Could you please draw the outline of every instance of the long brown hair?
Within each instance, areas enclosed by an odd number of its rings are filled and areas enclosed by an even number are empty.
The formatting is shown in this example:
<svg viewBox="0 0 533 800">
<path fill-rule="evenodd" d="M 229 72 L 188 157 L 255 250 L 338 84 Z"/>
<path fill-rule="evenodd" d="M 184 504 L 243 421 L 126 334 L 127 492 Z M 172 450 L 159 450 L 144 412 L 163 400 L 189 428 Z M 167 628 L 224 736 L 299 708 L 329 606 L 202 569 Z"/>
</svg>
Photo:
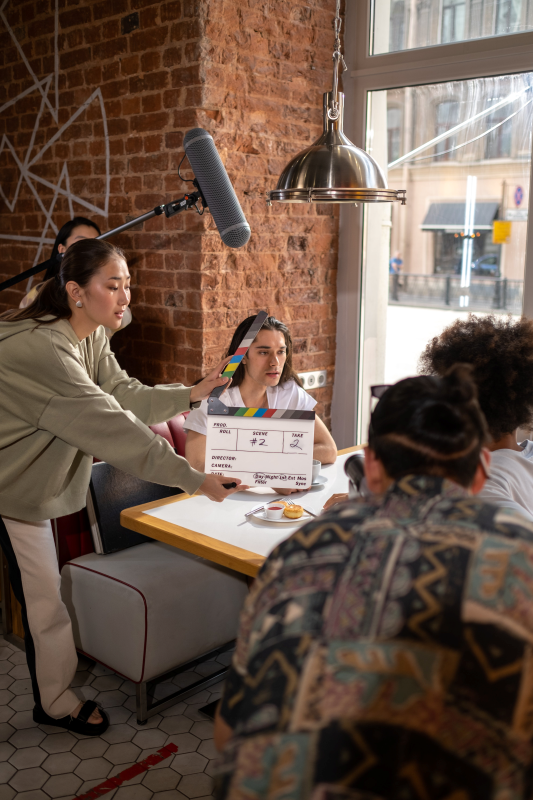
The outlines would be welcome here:
<svg viewBox="0 0 533 800">
<path fill-rule="evenodd" d="M 112 258 L 125 258 L 123 251 L 106 241 L 94 239 L 85 239 L 77 242 L 69 247 L 62 260 L 59 274 L 44 282 L 33 302 L 25 308 L 9 310 L 0 315 L 0 319 L 8 321 L 17 321 L 29 319 L 40 319 L 45 316 L 51 315 L 56 319 L 68 319 L 73 315 L 68 301 L 69 297 L 65 287 L 69 281 L 73 281 L 83 288 L 87 286 L 95 274 Z"/>
<path fill-rule="evenodd" d="M 283 370 L 280 378 L 279 385 L 283 384 L 289 380 L 293 380 L 300 386 L 302 386 L 301 382 L 292 365 L 293 347 L 292 339 L 288 327 L 282 322 L 272 316 L 268 316 L 260 330 L 280 331 L 284 336 L 286 347 L 286 358 Z M 245 335 L 248 331 L 256 317 L 253 315 L 242 321 L 235 331 L 229 347 L 226 353 L 226 356 L 234 355 Z M 239 386 L 243 382 L 245 375 L 245 369 L 241 361 L 235 372 L 232 379 L 232 387 Z"/>
</svg>

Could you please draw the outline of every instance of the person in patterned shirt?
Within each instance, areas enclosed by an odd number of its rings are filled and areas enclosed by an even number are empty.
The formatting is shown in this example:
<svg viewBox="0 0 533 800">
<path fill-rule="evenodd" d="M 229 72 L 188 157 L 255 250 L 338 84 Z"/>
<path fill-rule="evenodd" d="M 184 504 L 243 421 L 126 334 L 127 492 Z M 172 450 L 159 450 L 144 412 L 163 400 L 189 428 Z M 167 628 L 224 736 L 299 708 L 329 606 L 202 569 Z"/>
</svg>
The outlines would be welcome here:
<svg viewBox="0 0 533 800">
<path fill-rule="evenodd" d="M 214 793 L 219 800 L 512 800 L 533 798 L 533 526 L 516 511 L 483 502 L 476 497 L 485 480 L 489 456 L 484 447 L 488 432 L 467 367 L 457 366 L 444 377 L 416 377 L 401 381 L 384 392 L 371 417 L 365 470 L 373 497 L 338 505 L 307 524 L 272 551 L 255 580 L 242 615 L 240 633 L 215 724 L 215 742 L 223 751 Z"/>
</svg>

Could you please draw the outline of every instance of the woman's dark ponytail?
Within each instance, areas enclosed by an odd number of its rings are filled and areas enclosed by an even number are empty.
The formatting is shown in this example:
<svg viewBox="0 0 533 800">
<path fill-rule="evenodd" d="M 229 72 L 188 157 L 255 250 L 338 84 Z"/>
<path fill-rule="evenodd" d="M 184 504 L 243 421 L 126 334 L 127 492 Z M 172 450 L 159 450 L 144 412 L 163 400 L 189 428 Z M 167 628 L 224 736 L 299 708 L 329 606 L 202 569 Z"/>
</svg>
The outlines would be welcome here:
<svg viewBox="0 0 533 800">
<path fill-rule="evenodd" d="M 40 320 L 46 316 L 51 316 L 55 319 L 69 319 L 72 314 L 69 304 L 69 298 L 65 287 L 68 282 L 73 281 L 83 288 L 87 285 L 93 277 L 109 260 L 119 258 L 125 259 L 123 251 L 106 241 L 94 239 L 83 239 L 70 246 L 62 260 L 59 273 L 55 276 L 44 282 L 33 302 L 25 308 L 7 311 L 0 315 L 0 319 L 8 321 L 16 321 L 28 319 Z"/>
</svg>

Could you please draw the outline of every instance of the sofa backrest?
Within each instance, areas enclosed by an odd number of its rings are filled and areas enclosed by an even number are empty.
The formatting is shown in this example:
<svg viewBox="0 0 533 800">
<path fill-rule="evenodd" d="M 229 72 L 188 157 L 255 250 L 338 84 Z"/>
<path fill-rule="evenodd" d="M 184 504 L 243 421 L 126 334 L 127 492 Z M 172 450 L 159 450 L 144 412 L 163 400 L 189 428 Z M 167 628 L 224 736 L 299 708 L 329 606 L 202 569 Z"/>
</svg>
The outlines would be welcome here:
<svg viewBox="0 0 533 800">
<path fill-rule="evenodd" d="M 93 536 L 88 516 L 87 509 L 74 513 L 53 521 L 59 565 L 60 569 L 69 560 L 95 551 Z M 153 431 L 164 438 L 175 448 L 179 456 L 185 456 L 185 446 L 186 432 L 183 427 L 188 412 L 176 416 L 167 422 L 150 426 Z M 124 501 L 122 508 L 149 501 L 133 497 L 132 502 Z M 179 489 L 171 488 L 166 496 L 179 493 Z M 140 537 L 139 541 L 144 541 L 147 537 Z M 139 492 L 137 497 L 143 496 L 143 492 Z M 131 538 L 136 535 L 130 532 Z"/>
</svg>

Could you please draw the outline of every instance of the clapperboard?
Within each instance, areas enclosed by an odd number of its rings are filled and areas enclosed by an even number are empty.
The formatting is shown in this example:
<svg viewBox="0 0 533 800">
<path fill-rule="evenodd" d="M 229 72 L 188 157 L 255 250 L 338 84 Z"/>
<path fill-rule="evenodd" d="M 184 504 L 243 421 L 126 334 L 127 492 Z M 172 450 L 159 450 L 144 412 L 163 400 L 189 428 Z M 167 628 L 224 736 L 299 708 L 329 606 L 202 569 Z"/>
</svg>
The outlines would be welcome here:
<svg viewBox="0 0 533 800">
<path fill-rule="evenodd" d="M 209 473 L 230 475 L 240 479 L 249 486 L 268 486 L 292 488 L 304 488 L 311 485 L 314 435 L 315 412 L 284 409 L 249 408 L 226 406 L 220 398 L 225 387 L 217 387 L 211 394 L 208 400 L 207 433 L 205 470 Z M 222 374 L 231 378 L 269 314 L 261 311 Z"/>
</svg>

